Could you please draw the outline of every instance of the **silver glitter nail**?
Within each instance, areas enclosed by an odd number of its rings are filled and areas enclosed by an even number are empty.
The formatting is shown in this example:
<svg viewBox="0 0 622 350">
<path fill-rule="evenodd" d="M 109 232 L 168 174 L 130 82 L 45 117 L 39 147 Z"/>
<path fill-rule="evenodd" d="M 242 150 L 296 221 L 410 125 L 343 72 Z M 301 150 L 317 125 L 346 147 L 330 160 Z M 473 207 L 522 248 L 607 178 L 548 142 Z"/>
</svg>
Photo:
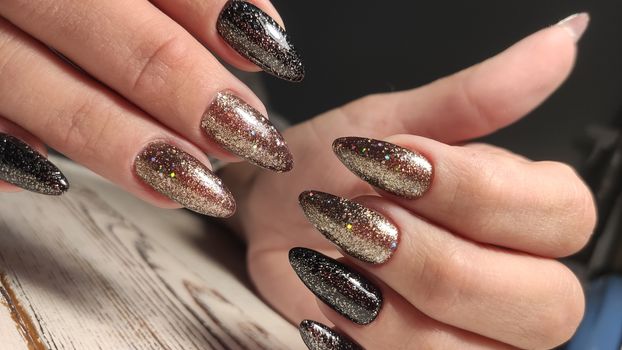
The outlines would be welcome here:
<svg viewBox="0 0 622 350">
<path fill-rule="evenodd" d="M 326 237 L 348 254 L 362 261 L 376 264 L 386 262 L 397 248 L 398 244 L 398 229 L 388 219 L 376 212 L 350 200 L 319 191 L 305 191 L 299 197 L 299 202 L 308 220 Z"/>
<path fill-rule="evenodd" d="M 282 136 L 267 118 L 258 111 L 233 94 L 225 92 L 219 92 L 204 114 L 200 125 L 206 134 L 225 149 L 257 165 L 271 170 L 283 172 L 293 169 L 293 158 Z"/>
<path fill-rule="evenodd" d="M 220 35 L 232 48 L 268 73 L 283 79 L 295 82 L 301 81 L 304 77 L 305 72 L 301 58 L 291 43 L 285 31 L 277 22 L 256 6 L 248 2 L 239 0 L 230 0 L 223 9 L 217 21 L 217 30 Z"/>
<path fill-rule="evenodd" d="M 345 265 L 318 252 L 305 248 L 292 248 L 289 253 L 289 261 L 296 273 L 304 284 L 321 300 L 340 314 L 354 322 L 362 325 L 371 323 L 377 316 L 381 308 L 383 300 L 380 290 L 368 280 L 361 275 Z"/>
<path fill-rule="evenodd" d="M 69 189 L 69 184 L 66 178 L 58 168 L 37 151 L 22 141 L 12 136 L 5 133 L 0 133 L 0 180 L 4 181 L 24 189 L 34 192 L 49 195 L 60 195 Z"/>
<path fill-rule="evenodd" d="M 310 320 L 303 320 L 299 326 L 299 331 L 302 339 L 309 350 L 364 350 L 360 346 L 354 343 L 354 342 L 332 330 L 328 327 L 318 322 Z"/>
<path fill-rule="evenodd" d="M 194 157 L 178 148 L 163 142 L 155 142 L 148 145 L 140 152 L 135 161 L 135 172 L 144 182 L 160 193 L 172 199 L 187 208 L 202 214 L 219 217 L 230 217 L 235 211 L 235 202 L 232 195 L 219 178 L 212 173 L 209 169 Z"/>
<path fill-rule="evenodd" d="M 433 170 L 431 163 L 421 154 L 387 142 L 372 139 L 355 137 L 346 137 L 337 139 L 333 143 L 333 150 L 344 165 L 360 178 L 374 186 L 393 194 L 406 198 L 412 199 L 419 198 L 427 192 L 432 182 Z"/>
</svg>

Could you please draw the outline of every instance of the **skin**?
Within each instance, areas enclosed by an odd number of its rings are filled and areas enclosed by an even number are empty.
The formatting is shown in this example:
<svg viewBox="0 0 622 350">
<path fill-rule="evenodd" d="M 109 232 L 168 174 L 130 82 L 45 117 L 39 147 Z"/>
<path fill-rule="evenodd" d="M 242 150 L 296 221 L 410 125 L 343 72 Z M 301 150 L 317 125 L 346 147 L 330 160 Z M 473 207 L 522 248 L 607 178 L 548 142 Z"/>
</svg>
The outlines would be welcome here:
<svg viewBox="0 0 622 350">
<path fill-rule="evenodd" d="M 333 325 L 368 349 L 538 349 L 551 348 L 569 339 L 581 320 L 584 309 L 583 290 L 574 274 L 555 259 L 577 252 L 587 242 L 595 224 L 595 208 L 589 189 L 569 166 L 554 161 L 534 162 L 497 147 L 468 142 L 473 138 L 488 134 L 521 118 L 547 98 L 567 77 L 573 65 L 576 49 L 574 39 L 562 27 L 550 27 L 532 35 L 493 58 L 459 73 L 414 90 L 365 97 L 292 128 L 285 133 L 296 160 L 293 172 L 281 176 L 255 171 L 243 164 L 231 166 L 222 174 L 237 194 L 239 209 L 233 226 L 249 241 L 248 268 L 258 291 L 280 312 L 295 324 L 306 317 Z M 354 199 L 380 212 L 394 222 L 401 231 L 401 242 L 391 260 L 381 265 L 369 265 L 344 256 L 307 222 L 297 204 L 297 194 L 311 188 Z M 435 167 L 433 183 L 428 193 L 416 200 L 406 200 L 375 190 L 349 172 L 331 152 L 332 139 L 344 136 L 360 136 L 384 139 L 425 155 Z M 378 318 L 368 326 L 357 326 L 321 303 L 303 286 L 286 262 L 288 250 L 295 246 L 307 247 L 341 259 L 375 281 L 384 292 L 385 302 Z"/>
<path fill-rule="evenodd" d="M 588 239 L 596 218 L 591 194 L 571 168 L 555 162 L 532 162 L 495 147 L 464 143 L 515 122 L 538 105 L 562 83 L 571 70 L 576 50 L 574 40 L 563 27 L 550 27 L 531 36 L 495 58 L 424 87 L 408 91 L 366 97 L 288 130 L 285 135 L 296 160 L 296 170 L 284 175 L 273 174 L 242 164 L 228 167 L 223 174 L 236 194 L 240 209 L 232 224 L 248 241 L 249 272 L 258 290 L 272 306 L 293 322 L 308 318 L 333 324 L 368 349 L 454 349 L 550 348 L 570 338 L 583 314 L 583 293 L 576 277 L 554 259 L 579 250 Z M 263 113 L 265 109 L 251 91 L 218 63 L 214 54 L 245 70 L 257 70 L 217 37 L 214 23 L 225 0 L 89 1 L 16 0 L 0 2 L 0 130 L 8 131 L 42 151 L 47 144 L 154 205 L 173 208 L 179 206 L 145 186 L 132 173 L 133 160 L 144 146 L 156 140 L 169 141 L 208 165 L 205 152 L 227 159 L 233 159 L 204 136 L 198 128 L 201 114 L 218 90 L 231 90 Z M 305 289 L 287 263 L 287 251 L 294 246 L 310 247 L 336 257 L 342 255 L 314 230 L 297 207 L 296 196 L 306 189 L 318 189 L 361 201 L 390 217 L 402 231 L 402 241 L 392 260 L 381 266 L 364 265 L 346 257 L 345 261 L 377 281 L 385 296 L 385 305 L 376 321 L 366 327 L 355 326 L 322 305 Z M 437 171 L 430 192 L 417 201 L 406 201 L 375 191 L 346 170 L 329 151 L 333 138 L 351 135 L 384 138 L 422 153 L 432 161 Z M 51 53 L 46 45 L 54 47 L 85 70 L 80 72 Z M 255 4 L 278 19 L 269 2 L 257 0 Z M 1 183 L 0 190 L 15 189 Z"/>
</svg>

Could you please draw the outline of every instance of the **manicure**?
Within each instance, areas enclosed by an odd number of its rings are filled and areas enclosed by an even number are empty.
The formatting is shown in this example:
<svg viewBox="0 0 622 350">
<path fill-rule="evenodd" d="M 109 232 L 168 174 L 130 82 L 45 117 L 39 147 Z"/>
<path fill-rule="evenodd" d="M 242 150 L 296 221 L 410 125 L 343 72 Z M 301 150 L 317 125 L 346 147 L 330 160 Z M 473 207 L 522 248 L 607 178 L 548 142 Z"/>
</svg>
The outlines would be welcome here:
<svg viewBox="0 0 622 350">
<path fill-rule="evenodd" d="M 382 305 L 383 301 L 380 290 L 360 274 L 341 263 L 318 252 L 304 248 L 292 248 L 289 253 L 289 261 L 296 273 L 305 285 L 321 300 L 336 311 L 353 322 L 363 325 L 368 324 L 376 318 Z"/>
<path fill-rule="evenodd" d="M 69 185 L 68 181 L 62 172 L 52 163 L 41 154 L 31 147 L 22 141 L 12 136 L 5 133 L 0 133 L 0 180 L 1 180 L 32 192 L 49 195 L 60 195 L 69 189 Z"/>
<path fill-rule="evenodd" d="M 293 166 L 293 158 L 282 136 L 265 116 L 239 98 L 230 93 L 224 92 L 219 92 L 204 114 L 202 120 L 201 125 L 205 133 L 225 149 L 243 158 L 256 165 L 272 170 L 282 172 L 291 170 Z"/>
<path fill-rule="evenodd" d="M 229 217 L 235 212 L 235 202 L 232 195 L 219 178 L 214 175 L 209 169 L 198 160 L 189 154 L 176 147 L 163 142 L 155 142 L 148 145 L 140 152 L 135 161 L 135 172 L 143 181 L 155 190 L 189 209 L 202 214 L 218 217 Z"/>
<path fill-rule="evenodd" d="M 365 181 L 383 190 L 401 197 L 412 199 L 418 198 L 427 192 L 431 184 L 433 172 L 431 163 L 421 154 L 384 141 L 357 137 L 345 137 L 337 139 L 333 142 L 333 151 L 344 165 L 351 171 Z"/>
<path fill-rule="evenodd" d="M 557 23 L 557 25 L 566 29 L 577 43 L 583 35 L 587 28 L 589 23 L 590 18 L 588 13 L 584 12 L 575 14 L 574 14 L 564 19 Z"/>
<path fill-rule="evenodd" d="M 217 30 L 220 35 L 233 49 L 268 73 L 283 79 L 295 82 L 301 81 L 304 77 L 304 67 L 300 57 L 291 43 L 284 29 L 273 19 L 257 7 L 250 3 L 242 0 L 230 0 L 222 11 L 217 22 Z"/>
<path fill-rule="evenodd" d="M 398 244 L 398 229 L 386 218 L 377 212 L 367 208 L 353 201 L 326 193 L 315 191 L 305 191 L 299 197 L 299 202 L 308 220 L 327 238 L 348 254 L 364 262 L 377 264 L 386 262 L 397 248 Z"/>
<path fill-rule="evenodd" d="M 305 345 L 311 350 L 363 350 L 361 347 L 345 337 L 332 330 L 328 327 L 320 323 L 310 320 L 303 320 L 299 326 L 299 331 Z"/>
</svg>

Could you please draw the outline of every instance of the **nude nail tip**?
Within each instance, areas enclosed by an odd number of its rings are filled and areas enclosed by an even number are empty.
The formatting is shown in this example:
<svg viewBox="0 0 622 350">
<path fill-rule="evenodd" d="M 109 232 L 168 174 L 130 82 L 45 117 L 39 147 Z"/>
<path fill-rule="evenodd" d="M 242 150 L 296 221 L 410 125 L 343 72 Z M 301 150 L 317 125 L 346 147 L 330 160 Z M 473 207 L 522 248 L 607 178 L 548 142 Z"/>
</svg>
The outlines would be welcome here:
<svg viewBox="0 0 622 350">
<path fill-rule="evenodd" d="M 236 206 L 232 195 L 219 178 L 197 159 L 175 146 L 162 142 L 155 142 L 146 146 L 137 156 L 134 165 L 137 176 L 153 189 L 185 207 L 201 214 L 217 217 L 229 217 L 235 212 Z"/>
<path fill-rule="evenodd" d="M 201 127 L 208 136 L 226 150 L 258 166 L 277 172 L 287 172 L 293 168 L 293 158 L 283 137 L 270 121 L 258 111 L 238 97 L 228 92 L 219 92 L 202 117 Z"/>
<path fill-rule="evenodd" d="M 303 320 L 299 326 L 299 331 L 303 341 L 309 350 L 364 350 L 359 346 L 352 341 L 329 328 L 321 323 L 310 320 Z"/>
<path fill-rule="evenodd" d="M 585 12 L 574 14 L 564 19 L 556 24 L 566 29 L 569 33 L 575 40 L 575 42 L 578 42 L 585 32 L 589 24 L 590 18 L 589 14 Z"/>
<path fill-rule="evenodd" d="M 61 195 L 69 189 L 69 182 L 62 172 L 51 162 L 44 156 L 24 142 L 12 136 L 5 133 L 0 133 L 0 180 L 4 181 L 26 190 L 36 193 L 48 195 Z"/>
<path fill-rule="evenodd" d="M 399 240 L 399 232 L 396 226 L 379 213 L 353 201 L 326 193 L 318 191 L 305 191 L 299 195 L 299 202 L 307 219 L 312 223 L 319 232 L 349 255 L 367 263 L 380 264 L 389 260 L 397 248 Z"/>
<path fill-rule="evenodd" d="M 230 0 L 223 9 L 217 21 L 217 30 L 219 34 L 233 49 L 268 73 L 285 80 L 296 82 L 303 80 L 305 74 L 305 70 L 300 56 L 292 45 L 286 32 L 278 23 L 263 11 L 249 2 L 241 0 Z"/>
<path fill-rule="evenodd" d="M 370 184 L 392 194 L 409 199 L 415 199 L 424 195 L 430 188 L 433 175 L 433 168 L 430 162 L 423 155 L 388 142 L 373 139 L 357 137 L 345 137 L 336 139 L 333 143 L 333 151 L 341 162 L 356 175 Z"/>
<path fill-rule="evenodd" d="M 360 325 L 368 324 L 375 320 L 382 306 L 383 300 L 380 290 L 362 275 L 338 261 L 310 249 L 297 247 L 290 250 L 289 255 L 290 264 L 298 276 L 305 285 L 311 291 L 323 302 L 348 319 Z"/>
</svg>

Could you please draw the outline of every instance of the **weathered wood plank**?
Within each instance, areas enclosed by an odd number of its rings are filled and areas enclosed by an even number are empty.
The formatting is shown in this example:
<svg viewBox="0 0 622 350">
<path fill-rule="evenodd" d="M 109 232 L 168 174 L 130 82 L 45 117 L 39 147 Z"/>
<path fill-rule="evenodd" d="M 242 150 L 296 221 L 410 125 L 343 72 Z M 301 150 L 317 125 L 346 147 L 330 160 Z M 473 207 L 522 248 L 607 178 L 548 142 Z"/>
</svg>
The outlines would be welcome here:
<svg viewBox="0 0 622 350">
<path fill-rule="evenodd" d="M 63 168 L 72 181 L 72 191 L 61 198 L 44 197 L 26 193 L 2 195 L 0 203 L 0 272 L 5 276 L 3 284 L 9 291 L 0 306 L 0 337 L 19 345 L 9 348 L 87 349 L 303 349 L 294 327 L 282 319 L 258 299 L 250 290 L 244 274 L 244 256 L 242 247 L 208 221 L 183 211 L 167 211 L 153 208 L 127 195 L 76 167 L 63 162 Z M 20 307 L 20 317 L 31 325 L 24 335 L 11 311 L 16 305 Z"/>
</svg>

